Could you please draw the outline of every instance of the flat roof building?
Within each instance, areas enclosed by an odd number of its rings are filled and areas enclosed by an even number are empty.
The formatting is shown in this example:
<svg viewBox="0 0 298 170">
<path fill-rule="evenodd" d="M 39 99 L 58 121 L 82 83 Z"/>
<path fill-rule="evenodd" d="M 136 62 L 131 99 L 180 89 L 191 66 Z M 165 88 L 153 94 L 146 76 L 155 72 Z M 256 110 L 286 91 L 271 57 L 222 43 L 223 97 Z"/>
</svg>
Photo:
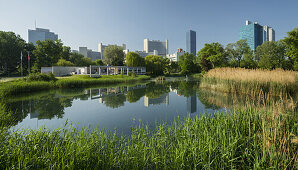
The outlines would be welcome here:
<svg viewBox="0 0 298 170">
<path fill-rule="evenodd" d="M 40 41 L 44 41 L 48 39 L 54 41 L 56 41 L 58 39 L 58 35 L 53 32 L 49 32 L 51 31 L 49 29 L 37 28 L 34 30 L 30 30 L 29 28 L 28 33 L 28 42 L 33 43 L 35 45 L 38 40 Z"/>
<path fill-rule="evenodd" d="M 247 43 L 251 49 L 255 51 L 257 47 L 258 46 L 262 44 L 263 42 L 268 41 L 275 41 L 275 33 L 274 29 L 268 26 L 262 26 L 256 22 L 253 23 L 253 22 L 247 20 L 245 25 L 240 28 L 239 33 L 239 39 L 242 40 L 246 39 L 247 41 Z"/>
<path fill-rule="evenodd" d="M 192 30 L 188 30 L 190 31 L 187 31 L 186 36 L 186 52 L 190 53 L 194 53 L 192 54 L 196 55 L 196 32 Z"/>
<path fill-rule="evenodd" d="M 166 41 L 164 42 L 158 40 L 154 40 L 144 39 L 144 52 L 149 53 L 153 53 L 155 49 L 158 53 L 158 55 L 165 56 L 168 54 L 168 40 L 164 40 Z"/>
<path fill-rule="evenodd" d="M 100 52 L 101 57 L 100 55 L 101 59 L 104 59 L 104 49 L 109 46 L 112 46 L 110 44 L 106 45 L 102 44 L 104 43 L 99 43 L 98 46 L 98 52 Z M 126 44 L 122 44 L 121 46 L 119 45 L 115 45 L 122 48 L 124 49 L 122 50 L 126 50 Z"/>
</svg>

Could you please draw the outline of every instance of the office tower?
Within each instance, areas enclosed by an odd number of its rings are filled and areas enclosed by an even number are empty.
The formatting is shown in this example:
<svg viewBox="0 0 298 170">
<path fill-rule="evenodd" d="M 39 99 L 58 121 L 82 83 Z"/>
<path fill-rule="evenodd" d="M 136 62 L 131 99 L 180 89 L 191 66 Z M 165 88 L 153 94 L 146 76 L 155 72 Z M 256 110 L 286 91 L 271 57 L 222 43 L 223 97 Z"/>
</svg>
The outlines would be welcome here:
<svg viewBox="0 0 298 170">
<path fill-rule="evenodd" d="M 35 45 L 36 45 L 36 41 L 41 40 L 39 41 L 44 41 L 48 39 L 49 39 L 53 41 L 57 40 L 58 39 L 58 35 L 53 32 L 49 32 L 51 31 L 49 29 L 37 28 L 34 30 L 30 30 L 29 28 L 28 33 L 28 42 L 30 42 L 34 44 Z"/>
<path fill-rule="evenodd" d="M 99 43 L 98 46 L 98 52 L 100 52 L 100 58 L 103 59 L 104 59 L 104 49 L 109 46 L 112 46 L 110 44 L 106 45 L 105 45 L 101 43 Z M 116 45 L 116 46 L 120 47 L 124 50 L 126 50 L 126 44 L 122 44 L 122 46 Z"/>
<path fill-rule="evenodd" d="M 247 20 L 245 25 L 240 28 L 239 35 L 239 39 L 242 40 L 246 39 L 248 44 L 251 49 L 255 51 L 257 47 L 258 46 L 262 44 L 263 42 L 268 41 L 275 41 L 275 30 L 268 26 L 262 26 L 256 22 L 252 23 L 252 22 Z"/>
<path fill-rule="evenodd" d="M 187 97 L 187 102 L 186 100 L 187 106 L 187 112 L 189 113 L 193 113 L 197 111 L 197 98 L 195 93 L 193 96 Z"/>
<path fill-rule="evenodd" d="M 186 52 L 190 53 L 194 53 L 192 54 L 196 55 L 196 32 L 192 30 L 188 30 L 190 31 L 187 31 L 186 36 Z"/>
<path fill-rule="evenodd" d="M 165 56 L 168 54 L 168 40 L 164 40 L 166 41 L 164 42 L 158 40 L 154 40 L 144 39 L 144 51 L 147 53 L 153 53 L 155 49 L 158 53 L 158 55 Z"/>
</svg>

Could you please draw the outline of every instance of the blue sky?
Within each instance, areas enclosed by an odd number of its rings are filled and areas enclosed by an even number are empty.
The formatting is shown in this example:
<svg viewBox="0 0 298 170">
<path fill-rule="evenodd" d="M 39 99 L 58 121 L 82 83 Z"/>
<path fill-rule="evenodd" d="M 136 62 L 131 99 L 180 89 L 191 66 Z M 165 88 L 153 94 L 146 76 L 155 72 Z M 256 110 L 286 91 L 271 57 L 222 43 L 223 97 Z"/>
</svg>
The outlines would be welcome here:
<svg viewBox="0 0 298 170">
<path fill-rule="evenodd" d="M 291 31 L 294 27 L 298 27 L 298 0 L 206 0 L 204 1 L 198 0 L 89 0 L 0 0 L 0 30 L 5 31 L 14 31 L 27 41 L 28 37 L 28 29 L 33 29 L 35 19 L 37 22 L 37 27 L 48 28 L 58 34 L 65 45 L 70 46 L 74 49 L 78 49 L 79 46 L 85 46 L 97 51 L 97 45 L 100 41 L 105 44 L 120 44 L 125 43 L 130 50 L 143 50 L 143 39 L 147 38 L 155 40 L 163 40 L 168 39 L 169 43 L 170 53 L 174 52 L 178 48 L 186 49 L 186 31 L 191 28 L 197 32 L 197 50 L 201 49 L 205 43 L 218 42 L 224 45 L 238 40 L 238 31 L 241 26 L 245 24 L 246 19 L 259 22 L 262 25 L 268 25 L 274 28 L 276 32 L 276 39 L 278 40 L 286 36 L 286 32 Z"/>
</svg>

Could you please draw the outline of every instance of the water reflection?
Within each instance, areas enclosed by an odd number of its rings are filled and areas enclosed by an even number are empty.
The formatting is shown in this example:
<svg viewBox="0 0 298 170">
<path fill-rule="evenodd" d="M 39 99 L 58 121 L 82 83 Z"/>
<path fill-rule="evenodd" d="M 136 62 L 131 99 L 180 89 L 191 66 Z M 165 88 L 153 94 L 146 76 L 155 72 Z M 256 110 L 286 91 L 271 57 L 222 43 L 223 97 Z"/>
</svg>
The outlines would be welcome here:
<svg viewBox="0 0 298 170">
<path fill-rule="evenodd" d="M 173 82 L 160 84 L 151 82 L 151 83 L 135 85 L 125 85 L 113 87 L 108 87 L 80 89 L 59 89 L 18 98 L 8 99 L 3 102 L 7 110 L 13 111 L 16 122 L 11 126 L 30 128 L 39 128 L 42 124 L 53 129 L 56 128 L 68 120 L 75 123 L 79 123 L 81 127 L 90 124 L 94 127 L 98 125 L 102 128 L 110 130 L 117 127 L 127 132 L 129 131 L 134 119 L 146 122 L 152 125 L 156 122 L 171 122 L 179 116 L 184 118 L 188 113 L 195 114 L 199 114 L 205 112 L 209 113 L 215 110 L 224 110 L 223 107 L 217 106 L 210 102 L 210 96 L 207 96 L 205 92 L 202 94 L 198 88 L 199 86 L 198 82 Z M 32 121 L 40 121 L 40 123 Z"/>
</svg>

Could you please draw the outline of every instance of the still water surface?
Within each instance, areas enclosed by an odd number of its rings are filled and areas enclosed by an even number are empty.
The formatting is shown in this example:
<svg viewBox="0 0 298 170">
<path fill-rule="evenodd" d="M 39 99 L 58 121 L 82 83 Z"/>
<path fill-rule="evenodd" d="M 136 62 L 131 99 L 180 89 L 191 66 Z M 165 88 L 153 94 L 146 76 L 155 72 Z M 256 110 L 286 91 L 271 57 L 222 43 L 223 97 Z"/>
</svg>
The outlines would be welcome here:
<svg viewBox="0 0 298 170">
<path fill-rule="evenodd" d="M 63 89 L 55 90 L 19 97 L 12 99 L 8 99 L 6 105 L 15 112 L 18 122 L 13 128 L 18 129 L 26 128 L 31 129 L 38 129 L 43 126 L 50 129 L 63 128 L 66 121 L 70 122 L 80 128 L 87 126 L 94 128 L 104 129 L 108 131 L 113 131 L 116 127 L 118 132 L 129 134 L 134 122 L 139 120 L 153 128 L 155 123 L 160 123 L 165 122 L 170 123 L 177 118 L 182 119 L 188 115 L 199 115 L 203 113 L 211 114 L 215 111 L 221 111 L 226 112 L 230 111 L 222 106 L 215 105 L 210 98 L 212 92 L 204 91 L 198 88 L 198 82 L 176 82 L 160 84 L 150 82 L 136 85 L 126 85 L 107 87 L 97 87 L 77 89 Z"/>
</svg>

